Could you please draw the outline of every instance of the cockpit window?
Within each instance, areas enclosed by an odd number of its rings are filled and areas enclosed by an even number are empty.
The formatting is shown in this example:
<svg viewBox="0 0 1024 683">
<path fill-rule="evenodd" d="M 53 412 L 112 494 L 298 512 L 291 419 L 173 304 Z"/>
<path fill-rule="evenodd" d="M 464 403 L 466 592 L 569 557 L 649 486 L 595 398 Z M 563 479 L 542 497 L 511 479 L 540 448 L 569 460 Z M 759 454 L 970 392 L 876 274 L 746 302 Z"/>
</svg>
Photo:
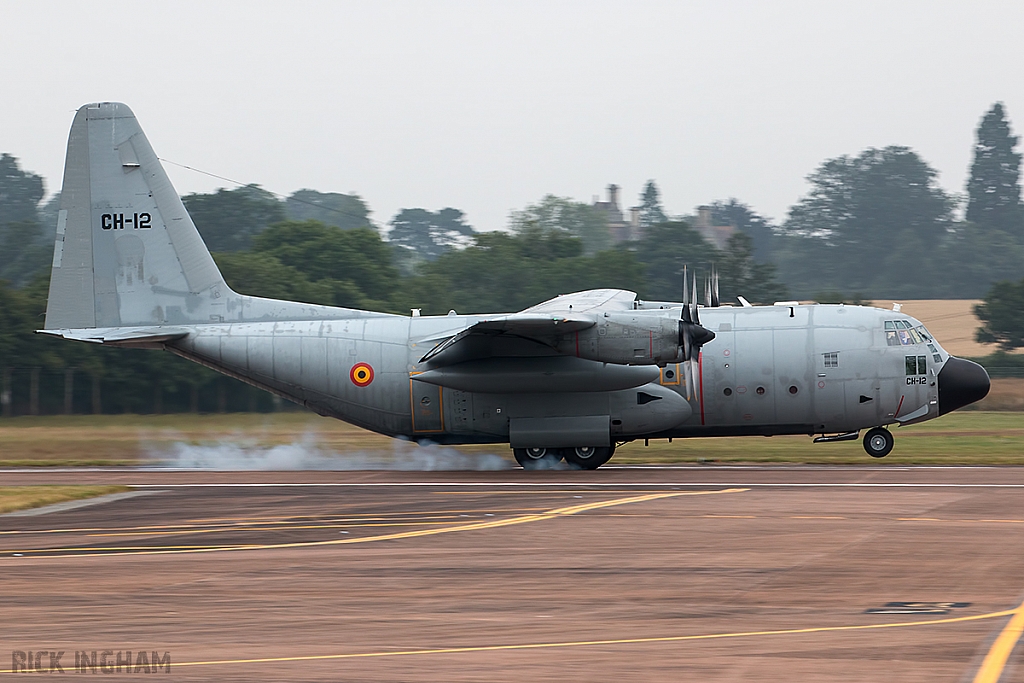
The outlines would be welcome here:
<svg viewBox="0 0 1024 683">
<path fill-rule="evenodd" d="M 884 321 L 885 329 L 886 339 L 888 346 L 905 346 L 919 344 L 924 344 L 932 341 L 932 337 L 923 325 L 914 327 L 907 320 Z"/>
</svg>

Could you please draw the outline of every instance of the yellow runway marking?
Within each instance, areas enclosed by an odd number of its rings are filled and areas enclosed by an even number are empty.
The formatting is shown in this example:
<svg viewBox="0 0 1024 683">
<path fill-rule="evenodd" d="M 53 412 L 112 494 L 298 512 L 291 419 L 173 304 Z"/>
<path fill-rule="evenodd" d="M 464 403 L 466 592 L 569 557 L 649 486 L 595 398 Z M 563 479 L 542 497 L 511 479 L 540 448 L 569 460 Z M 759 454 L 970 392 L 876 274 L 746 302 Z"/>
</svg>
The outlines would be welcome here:
<svg viewBox="0 0 1024 683">
<path fill-rule="evenodd" d="M 1019 608 L 984 614 L 922 621 L 857 625 L 848 625 L 753 631 L 685 635 L 536 643 L 473 646 L 317 655 L 215 660 L 172 663 L 172 667 L 187 667 L 307 661 L 402 657 L 447 654 L 462 654 L 486 652 L 619 645 L 645 644 L 790 635 L 835 632 L 859 631 L 931 626 L 985 620 L 1021 613 Z M 12 673 L 9 669 L 0 673 Z"/>
<path fill-rule="evenodd" d="M 116 536 L 154 536 L 256 531 L 287 531 L 299 529 L 360 528 L 395 526 L 412 526 L 444 524 L 460 515 L 477 516 L 486 514 L 543 512 L 543 507 L 515 507 L 457 511 L 412 511 L 393 514 L 409 516 L 404 520 L 381 516 L 363 517 L 354 514 L 346 517 L 320 519 L 318 524 L 301 524 L 296 520 L 266 521 L 245 521 L 145 526 L 35 529 L 0 531 L 0 535 L 31 535 L 83 533 L 93 537 Z M 770 515 L 706 515 L 676 515 L 681 518 L 829 520 L 849 520 L 864 519 L 888 521 L 900 521 L 935 522 L 959 524 L 1024 524 L 1024 519 L 955 519 L 912 517 L 900 518 L 878 517 L 867 515 L 861 518 L 841 516 L 801 515 L 780 516 Z M 646 513 L 606 513 L 609 517 L 648 517 L 655 516 Z M 673 492 L 672 495 L 692 495 L 693 492 Z M 420 521 L 433 519 L 442 521 Z M 0 550 L 0 554 L 10 551 Z"/>
<path fill-rule="evenodd" d="M 293 548 L 353 544 L 421 537 L 446 533 L 480 530 L 548 520 L 609 507 L 681 496 L 709 495 L 750 491 L 744 487 L 717 490 L 658 493 L 588 503 L 553 509 L 541 513 L 488 521 L 372 536 L 320 541 L 294 542 L 270 544 L 202 547 L 177 547 L 136 550 L 132 548 L 72 548 L 21 550 L 4 550 L 2 554 L 20 553 L 46 557 L 42 553 L 74 553 L 74 557 L 89 557 L 126 554 L 143 555 L 225 552 L 244 550 Z"/>
<path fill-rule="evenodd" d="M 0 531 L 0 536 L 9 535 L 16 535 L 103 532 L 145 532 L 149 531 L 210 529 L 219 530 L 245 530 L 251 527 L 276 525 L 285 528 L 295 528 L 290 526 L 302 522 L 318 521 L 322 523 L 362 522 L 378 520 L 382 521 L 393 520 L 396 516 L 449 518 L 459 514 L 474 514 L 543 511 L 544 507 L 517 507 L 513 508 L 498 508 L 457 510 L 388 512 L 376 513 L 351 513 L 343 517 L 337 517 L 329 515 L 308 515 L 285 517 L 224 518 L 227 521 L 213 520 L 188 521 L 177 524 L 113 527 L 97 527 L 11 530 Z"/>
<path fill-rule="evenodd" d="M 378 522 L 362 524 L 341 523 L 335 524 L 305 525 L 271 526 L 260 527 L 253 526 L 207 529 L 184 529 L 173 531 L 96 533 L 87 534 L 88 537 L 144 536 L 151 537 L 174 535 L 186 535 L 231 532 L 285 532 L 297 530 L 322 529 L 343 529 L 438 525 L 451 523 L 448 521 L 407 521 L 405 522 Z M 446 516 L 449 520 L 455 518 L 451 516 Z"/>
<path fill-rule="evenodd" d="M 1013 616 L 999 635 L 986 656 L 977 674 L 974 679 L 974 683 L 998 683 L 1009 657 L 1024 631 L 1024 602 L 1011 612 Z"/>
<path fill-rule="evenodd" d="M 550 494 L 573 494 L 579 496 L 586 494 L 604 495 L 609 494 L 633 494 L 637 493 L 635 488 L 631 489 L 627 488 L 620 490 L 597 488 L 531 488 L 523 490 L 435 490 L 434 496 L 517 496 L 521 495 L 534 496 L 546 496 Z M 654 488 L 653 490 L 649 490 L 648 494 L 675 494 L 680 492 L 675 487 L 671 490 Z M 654 486 L 658 484 L 650 484 Z"/>
<path fill-rule="evenodd" d="M 1024 520 L 1020 519 L 982 519 L 976 521 L 991 523 L 1024 523 Z"/>
</svg>

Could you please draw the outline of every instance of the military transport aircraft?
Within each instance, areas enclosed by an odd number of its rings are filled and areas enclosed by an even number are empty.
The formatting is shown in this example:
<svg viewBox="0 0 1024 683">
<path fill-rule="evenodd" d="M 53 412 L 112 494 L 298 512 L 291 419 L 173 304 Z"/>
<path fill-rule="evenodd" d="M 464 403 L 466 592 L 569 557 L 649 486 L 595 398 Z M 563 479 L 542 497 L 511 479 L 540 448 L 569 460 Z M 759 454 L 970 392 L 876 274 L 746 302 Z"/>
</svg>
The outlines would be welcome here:
<svg viewBox="0 0 1024 683">
<path fill-rule="evenodd" d="M 807 434 L 825 442 L 856 439 L 865 428 L 864 447 L 875 458 L 889 454 L 894 441 L 885 425 L 920 423 L 976 401 L 988 394 L 989 377 L 980 365 L 948 355 L 919 321 L 899 312 L 856 306 L 786 303 L 769 306 L 720 306 L 716 282 L 705 288 L 706 306 L 697 307 L 696 281 L 684 282 L 682 302 L 645 302 L 622 290 L 593 290 L 560 296 L 517 313 L 488 315 L 405 316 L 244 296 L 229 289 L 131 110 L 121 103 L 97 103 L 78 109 L 69 136 L 44 333 L 73 340 L 123 347 L 164 349 L 333 417 L 389 436 L 446 444 L 509 443 L 518 462 L 529 469 L 564 461 L 591 470 L 609 461 L 616 445 L 633 440 L 707 436 Z"/>
</svg>

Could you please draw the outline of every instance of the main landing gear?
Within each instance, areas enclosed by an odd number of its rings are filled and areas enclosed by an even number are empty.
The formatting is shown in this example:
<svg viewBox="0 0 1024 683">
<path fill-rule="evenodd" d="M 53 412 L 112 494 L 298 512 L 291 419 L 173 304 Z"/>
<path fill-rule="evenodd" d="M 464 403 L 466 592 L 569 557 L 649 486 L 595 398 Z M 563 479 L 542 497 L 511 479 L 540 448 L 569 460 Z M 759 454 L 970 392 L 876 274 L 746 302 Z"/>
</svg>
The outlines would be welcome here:
<svg viewBox="0 0 1024 683">
<path fill-rule="evenodd" d="M 525 470 L 555 469 L 563 459 L 571 466 L 581 469 L 593 470 L 604 464 L 613 456 L 614 447 L 542 448 L 516 448 L 512 450 L 516 460 Z"/>
<path fill-rule="evenodd" d="M 890 453 L 894 444 L 894 436 L 886 429 L 881 427 L 877 427 L 867 431 L 863 440 L 864 450 L 871 456 L 875 458 L 880 458 L 884 457 Z"/>
</svg>

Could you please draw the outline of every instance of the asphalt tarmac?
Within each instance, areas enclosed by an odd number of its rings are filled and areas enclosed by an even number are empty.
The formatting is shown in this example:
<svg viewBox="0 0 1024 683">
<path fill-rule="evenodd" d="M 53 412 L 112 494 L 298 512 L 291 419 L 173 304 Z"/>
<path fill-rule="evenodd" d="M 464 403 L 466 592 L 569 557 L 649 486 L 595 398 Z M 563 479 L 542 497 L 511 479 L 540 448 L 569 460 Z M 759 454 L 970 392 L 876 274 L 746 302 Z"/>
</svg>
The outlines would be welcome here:
<svg viewBox="0 0 1024 683">
<path fill-rule="evenodd" d="M 126 484 L 148 493 L 35 516 L 0 516 L 0 672 L 20 666 L 19 653 L 43 668 L 63 650 L 56 679 L 80 680 L 75 653 L 132 653 L 134 672 L 140 651 L 170 658 L 165 680 L 256 681 L 1024 681 L 1024 606 L 1024 468 L 771 467 L 696 467 L 612 468 L 591 472 L 231 472 L 112 470 L 0 471 L 3 485 L 47 483 Z M 114 679 L 153 678 L 153 674 L 126 674 Z"/>
</svg>

